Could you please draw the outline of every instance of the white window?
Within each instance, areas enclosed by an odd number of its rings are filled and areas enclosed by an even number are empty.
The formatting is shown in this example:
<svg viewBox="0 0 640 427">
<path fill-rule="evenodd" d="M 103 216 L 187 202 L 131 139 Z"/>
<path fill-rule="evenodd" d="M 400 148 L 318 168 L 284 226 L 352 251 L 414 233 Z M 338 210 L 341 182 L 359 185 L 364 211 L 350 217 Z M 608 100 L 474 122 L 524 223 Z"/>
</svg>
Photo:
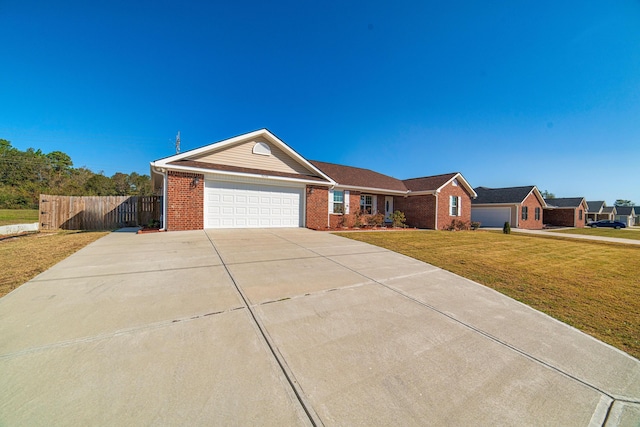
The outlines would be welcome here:
<svg viewBox="0 0 640 427">
<path fill-rule="evenodd" d="M 373 210 L 373 197 L 374 196 L 370 195 L 362 194 L 360 200 L 360 207 L 361 213 L 366 214 L 370 214 L 374 213 Z"/>
<path fill-rule="evenodd" d="M 329 190 L 329 213 L 336 214 L 349 214 L 349 191 L 345 190 Z"/>
<path fill-rule="evenodd" d="M 449 208 L 451 217 L 452 216 L 460 216 L 461 214 L 460 204 L 461 198 L 457 196 L 450 196 L 450 204 Z"/>
<path fill-rule="evenodd" d="M 332 213 L 340 214 L 344 213 L 344 192 L 342 191 L 334 190 L 333 192 L 332 207 Z"/>
</svg>

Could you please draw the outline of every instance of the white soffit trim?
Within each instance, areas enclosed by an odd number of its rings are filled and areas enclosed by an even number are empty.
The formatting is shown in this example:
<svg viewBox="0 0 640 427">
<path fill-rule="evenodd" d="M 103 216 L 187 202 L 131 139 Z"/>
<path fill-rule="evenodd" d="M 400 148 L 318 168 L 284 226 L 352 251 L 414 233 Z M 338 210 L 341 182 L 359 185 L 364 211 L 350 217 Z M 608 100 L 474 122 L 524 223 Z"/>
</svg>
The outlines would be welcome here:
<svg viewBox="0 0 640 427">
<path fill-rule="evenodd" d="M 484 204 L 472 204 L 471 207 L 474 208 L 503 208 L 507 207 L 511 208 L 516 207 L 516 208 L 522 204 L 520 203 L 486 203 Z"/>
<path fill-rule="evenodd" d="M 431 195 L 436 195 L 439 190 L 425 190 L 423 191 L 410 191 L 406 194 L 409 196 Z"/>
<path fill-rule="evenodd" d="M 463 185 L 467 190 L 470 194 L 472 198 L 476 198 L 477 194 L 474 190 L 462 175 L 461 173 L 456 173 L 453 177 L 446 182 L 435 191 L 439 193 L 442 189 L 443 188 L 455 179 L 458 179 L 458 182 L 462 182 Z"/>
<path fill-rule="evenodd" d="M 305 159 L 268 130 L 265 128 L 234 137 L 181 153 L 152 162 L 156 167 L 164 167 L 174 169 L 178 169 L 173 165 L 167 165 L 169 163 L 205 153 L 219 150 L 224 147 L 255 138 L 259 137 L 263 137 L 276 145 L 286 153 L 308 169 L 322 177 L 331 183 L 336 184 L 333 180 Z"/>
<path fill-rule="evenodd" d="M 214 174 L 217 175 L 232 176 L 252 178 L 258 178 L 272 180 L 291 182 L 310 184 L 321 186 L 329 186 L 333 185 L 332 183 L 314 180 L 310 180 L 298 178 L 285 177 L 262 174 L 257 174 L 215 170 L 211 169 L 188 167 L 180 167 L 172 165 L 168 168 L 175 171 L 196 172 L 205 175 L 210 175 Z"/>
<path fill-rule="evenodd" d="M 406 195 L 407 193 L 406 191 L 396 190 L 392 190 L 376 188 L 365 187 L 347 186 L 340 185 L 339 183 L 335 183 L 335 188 L 343 190 L 353 190 L 357 191 L 377 194 L 398 195 Z"/>
</svg>

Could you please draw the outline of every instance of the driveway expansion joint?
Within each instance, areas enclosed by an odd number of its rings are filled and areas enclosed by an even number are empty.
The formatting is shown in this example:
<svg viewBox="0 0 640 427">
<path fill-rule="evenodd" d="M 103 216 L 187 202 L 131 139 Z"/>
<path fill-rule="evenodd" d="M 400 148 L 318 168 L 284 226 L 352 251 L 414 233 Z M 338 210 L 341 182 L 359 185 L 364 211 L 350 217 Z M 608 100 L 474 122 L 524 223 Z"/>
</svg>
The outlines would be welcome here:
<svg viewBox="0 0 640 427">
<path fill-rule="evenodd" d="M 118 330 L 111 332 L 105 332 L 97 335 L 74 338 L 33 347 L 24 348 L 20 350 L 2 354 L 0 354 L 0 360 L 48 350 L 58 348 L 68 347 L 77 344 L 95 342 L 113 338 L 147 330 L 153 330 L 172 326 L 173 324 L 193 321 L 214 315 L 218 315 L 246 308 L 242 306 L 236 307 L 226 310 L 208 313 L 194 316 L 190 316 L 182 318 L 155 322 Z"/>
<path fill-rule="evenodd" d="M 269 335 L 266 329 L 255 312 L 250 304 L 248 299 L 238 284 L 230 270 L 222 255 L 218 250 L 214 241 L 207 233 L 205 233 L 212 247 L 216 254 L 220 259 L 235 288 L 247 309 L 250 316 L 263 339 L 267 347 L 270 351 L 286 380 L 289 384 L 300 405 L 307 416 L 309 421 L 314 427 L 324 425 L 320 418 L 306 398 L 305 394 L 286 361 Z"/>
<path fill-rule="evenodd" d="M 570 374 L 559 368 L 539 358 L 535 357 L 513 345 L 508 343 L 489 333 L 455 317 L 400 290 L 364 274 L 346 265 L 331 257 L 321 255 L 312 249 L 308 248 L 307 249 L 337 264 L 346 269 L 367 279 L 372 282 L 381 286 L 401 296 L 427 308 L 479 334 L 484 337 L 517 353 L 539 364 L 587 387 L 613 400 L 622 400 L 592 384 L 582 379 Z M 429 270 L 428 272 L 440 270 L 435 266 L 433 270 Z M 302 246 L 295 242 L 287 240 L 292 243 Z M 427 272 L 421 272 L 417 274 L 423 274 Z M 632 404 L 636 401 L 628 401 Z M 409 278 L 414 275 L 408 275 Z"/>
</svg>

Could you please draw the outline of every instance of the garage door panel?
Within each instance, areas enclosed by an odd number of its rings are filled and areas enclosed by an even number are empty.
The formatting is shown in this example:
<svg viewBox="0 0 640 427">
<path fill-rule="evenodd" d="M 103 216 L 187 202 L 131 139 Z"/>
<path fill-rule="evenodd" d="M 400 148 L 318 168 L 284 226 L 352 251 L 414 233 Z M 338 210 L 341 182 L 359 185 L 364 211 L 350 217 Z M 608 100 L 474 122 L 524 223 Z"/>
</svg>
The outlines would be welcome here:
<svg viewBox="0 0 640 427">
<path fill-rule="evenodd" d="M 511 208 L 507 207 L 497 207 L 495 208 L 472 208 L 472 221 L 476 222 L 480 222 L 482 227 L 503 227 L 505 222 L 511 222 Z"/>
<path fill-rule="evenodd" d="M 262 227 L 298 227 L 302 225 L 302 212 L 300 208 L 304 192 L 304 188 L 299 188 L 272 186 L 243 183 L 234 183 L 206 180 L 205 185 L 205 228 L 239 228 Z"/>
</svg>

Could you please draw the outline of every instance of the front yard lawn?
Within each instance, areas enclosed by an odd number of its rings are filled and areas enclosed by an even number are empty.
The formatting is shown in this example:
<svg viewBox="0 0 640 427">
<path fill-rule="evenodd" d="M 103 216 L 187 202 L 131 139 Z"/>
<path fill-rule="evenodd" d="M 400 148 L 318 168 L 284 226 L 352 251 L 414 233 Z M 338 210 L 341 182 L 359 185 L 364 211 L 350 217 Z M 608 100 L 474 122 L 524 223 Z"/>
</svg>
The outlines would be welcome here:
<svg viewBox="0 0 640 427">
<path fill-rule="evenodd" d="M 610 228 L 592 228 L 576 228 L 556 230 L 550 231 L 554 233 L 574 234 L 598 236 L 618 238 L 624 238 L 629 239 L 640 240 L 640 233 L 636 228 L 628 229 L 620 229 L 618 230 Z"/>
<path fill-rule="evenodd" d="M 387 248 L 434 265 L 487 286 L 548 314 L 640 359 L 640 247 L 629 245 L 547 238 L 528 235 L 481 231 L 456 232 L 436 231 L 403 231 L 399 232 L 361 232 L 335 233 L 341 236 Z"/>
<path fill-rule="evenodd" d="M 0 239 L 0 291 L 0 298 L 29 280 L 90 243 L 107 234 L 106 232 L 91 232 L 64 231 L 56 233 L 38 233 L 8 238 Z"/>
<path fill-rule="evenodd" d="M 16 224 L 25 224 L 34 223 L 39 221 L 38 210 L 20 209 L 0 209 L 0 226 Z"/>
</svg>

